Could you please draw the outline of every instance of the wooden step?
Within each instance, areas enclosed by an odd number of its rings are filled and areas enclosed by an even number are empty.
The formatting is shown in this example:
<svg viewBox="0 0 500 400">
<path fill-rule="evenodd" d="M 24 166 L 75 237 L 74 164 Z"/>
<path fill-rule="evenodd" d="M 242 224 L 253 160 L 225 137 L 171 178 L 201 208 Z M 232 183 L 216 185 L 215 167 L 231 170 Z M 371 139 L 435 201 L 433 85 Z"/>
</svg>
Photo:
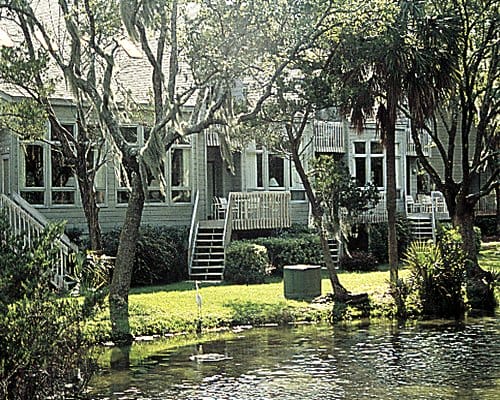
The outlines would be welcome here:
<svg viewBox="0 0 500 400">
<path fill-rule="evenodd" d="M 197 234 L 195 241 L 192 263 L 190 270 L 190 278 L 200 280 L 222 280 L 224 268 L 224 250 L 223 241 L 224 221 L 215 221 L 200 221 Z"/>
</svg>

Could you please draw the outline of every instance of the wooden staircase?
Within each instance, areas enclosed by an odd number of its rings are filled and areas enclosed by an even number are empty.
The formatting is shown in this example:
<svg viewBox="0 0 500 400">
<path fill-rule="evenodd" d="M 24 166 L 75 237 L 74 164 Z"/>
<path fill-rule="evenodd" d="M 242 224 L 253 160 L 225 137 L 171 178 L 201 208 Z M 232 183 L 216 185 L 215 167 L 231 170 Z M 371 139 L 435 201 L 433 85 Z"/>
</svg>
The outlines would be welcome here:
<svg viewBox="0 0 500 400">
<path fill-rule="evenodd" d="M 408 218 L 411 225 L 411 229 L 413 236 L 414 240 L 420 241 L 424 241 L 433 240 L 435 234 L 431 216 L 413 216 Z"/>
<path fill-rule="evenodd" d="M 224 221 L 210 220 L 205 221 L 199 221 L 198 227 L 195 239 L 192 261 L 189 273 L 189 278 L 195 280 L 218 281 L 223 280 L 224 262 L 224 245 L 223 241 L 224 227 Z"/>
</svg>

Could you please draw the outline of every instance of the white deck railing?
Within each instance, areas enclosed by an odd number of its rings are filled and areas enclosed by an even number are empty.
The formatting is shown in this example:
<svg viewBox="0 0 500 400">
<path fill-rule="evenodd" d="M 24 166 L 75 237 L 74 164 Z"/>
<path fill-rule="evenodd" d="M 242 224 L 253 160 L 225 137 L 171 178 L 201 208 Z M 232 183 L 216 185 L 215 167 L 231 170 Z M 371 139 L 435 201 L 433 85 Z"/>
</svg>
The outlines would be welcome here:
<svg viewBox="0 0 500 400">
<path fill-rule="evenodd" d="M 9 197 L 3 194 L 0 195 L 0 209 L 4 209 L 9 223 L 15 235 L 22 235 L 26 246 L 32 246 L 34 242 L 41 234 L 49 222 L 41 214 L 18 195 L 14 193 Z M 78 247 L 70 241 L 66 235 L 62 235 L 55 243 L 59 250 L 59 259 L 57 264 L 53 266 L 53 274 L 52 283 L 57 287 L 62 289 L 65 285 L 65 279 L 70 271 L 70 254 L 78 251 Z"/>
<path fill-rule="evenodd" d="M 344 139 L 342 122 L 314 121 L 314 148 L 317 152 L 340 153 L 345 152 L 344 147 Z"/>
<path fill-rule="evenodd" d="M 247 193 L 239 192 L 232 192 L 229 197 L 228 208 L 228 213 L 231 213 L 232 225 L 233 230 L 271 229 L 275 228 L 288 227 L 291 225 L 290 207 L 290 192 L 251 192 Z"/>
<path fill-rule="evenodd" d="M 418 214 L 423 215 L 421 214 L 434 215 L 438 220 L 443 219 L 449 219 L 449 214 L 445 199 L 441 192 L 434 191 L 429 195 L 418 195 L 416 200 L 410 195 L 406 196 L 405 203 L 406 212 L 408 216 Z"/>
<path fill-rule="evenodd" d="M 341 218 L 349 218 L 351 223 L 372 223 L 387 222 L 387 212 L 385 199 L 385 195 L 381 192 L 381 197 L 375 207 L 369 209 L 354 216 L 350 215 L 350 217 L 345 209 L 341 210 Z"/>
</svg>

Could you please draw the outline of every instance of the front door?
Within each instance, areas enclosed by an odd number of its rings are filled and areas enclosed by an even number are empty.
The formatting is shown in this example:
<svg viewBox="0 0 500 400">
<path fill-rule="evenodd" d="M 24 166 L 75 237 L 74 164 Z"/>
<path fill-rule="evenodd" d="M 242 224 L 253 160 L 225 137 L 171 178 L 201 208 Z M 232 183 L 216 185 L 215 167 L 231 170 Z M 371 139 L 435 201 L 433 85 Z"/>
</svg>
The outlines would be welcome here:
<svg viewBox="0 0 500 400">
<path fill-rule="evenodd" d="M 213 202 L 213 198 L 216 192 L 215 171 L 215 166 L 213 161 L 208 161 L 207 164 L 207 215 L 213 215 L 213 208 L 212 204 Z"/>
</svg>

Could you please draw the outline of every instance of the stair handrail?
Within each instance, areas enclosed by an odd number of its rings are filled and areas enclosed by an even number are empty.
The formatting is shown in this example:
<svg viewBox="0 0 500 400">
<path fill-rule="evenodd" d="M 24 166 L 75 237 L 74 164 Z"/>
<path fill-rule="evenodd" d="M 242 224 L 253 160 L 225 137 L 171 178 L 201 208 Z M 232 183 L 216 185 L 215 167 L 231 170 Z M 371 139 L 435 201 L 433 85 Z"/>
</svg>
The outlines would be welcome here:
<svg viewBox="0 0 500 400">
<path fill-rule="evenodd" d="M 199 191 L 196 191 L 194 204 L 193 207 L 193 212 L 191 220 L 189 235 L 188 242 L 188 261 L 189 275 L 191 272 L 192 265 L 194 254 L 194 250 L 195 240 L 198 228 L 198 219 L 199 197 Z"/>
<path fill-rule="evenodd" d="M 9 222 L 15 234 L 22 234 L 26 245 L 31 246 L 34 238 L 40 235 L 47 225 L 50 222 L 16 193 L 11 193 L 10 197 L 4 194 L 0 194 L 0 208 L 6 208 L 8 211 Z M 56 287 L 61 288 L 66 286 L 65 279 L 69 273 L 70 261 L 70 254 L 74 252 L 78 252 L 78 248 L 64 233 L 55 242 L 59 249 L 59 260 L 58 264 L 53 266 L 52 270 L 53 274 L 52 282 Z"/>
<path fill-rule="evenodd" d="M 14 192 L 10 194 L 10 199 L 18 206 L 33 220 L 43 228 L 47 226 L 49 222 L 41 213 L 28 202 L 17 193 Z M 67 235 L 63 233 L 59 239 L 61 243 L 68 247 L 72 250 L 76 252 L 79 250 L 77 245 L 72 242 Z"/>
<path fill-rule="evenodd" d="M 432 235 L 433 243 L 436 243 L 436 205 L 437 203 L 435 198 L 433 197 L 431 197 L 431 213 L 432 231 Z"/>
<path fill-rule="evenodd" d="M 233 224 L 233 214 L 234 198 L 233 193 L 229 193 L 227 208 L 225 217 L 224 222 L 223 236 L 224 256 L 226 255 L 226 251 L 229 244 L 231 240 Z"/>
</svg>

